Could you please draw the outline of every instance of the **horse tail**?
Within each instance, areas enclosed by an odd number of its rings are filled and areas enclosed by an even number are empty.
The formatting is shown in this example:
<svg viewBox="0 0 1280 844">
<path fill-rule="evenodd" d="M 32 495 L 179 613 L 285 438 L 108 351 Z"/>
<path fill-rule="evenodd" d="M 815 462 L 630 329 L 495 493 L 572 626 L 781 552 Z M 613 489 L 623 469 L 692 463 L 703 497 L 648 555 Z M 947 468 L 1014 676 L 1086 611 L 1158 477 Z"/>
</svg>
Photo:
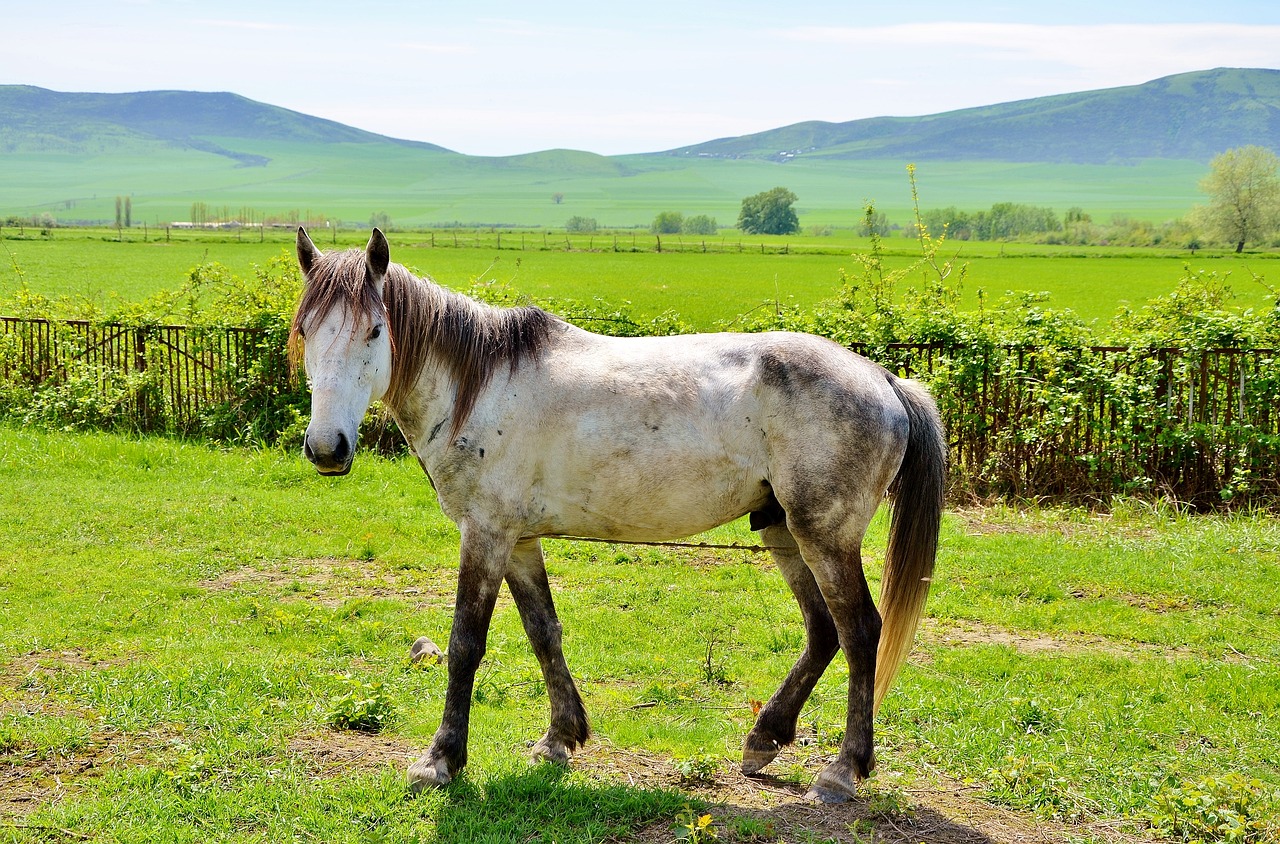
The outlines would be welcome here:
<svg viewBox="0 0 1280 844">
<path fill-rule="evenodd" d="M 897 475 L 890 487 L 894 503 L 881 586 L 880 607 L 882 626 L 878 649 L 874 696 L 874 705 L 877 710 L 909 654 L 929 590 L 935 561 L 943 505 L 947 452 L 944 430 L 936 405 L 926 390 L 916 382 L 889 376 L 889 383 L 906 410 L 910 427 L 906 451 Z"/>
</svg>

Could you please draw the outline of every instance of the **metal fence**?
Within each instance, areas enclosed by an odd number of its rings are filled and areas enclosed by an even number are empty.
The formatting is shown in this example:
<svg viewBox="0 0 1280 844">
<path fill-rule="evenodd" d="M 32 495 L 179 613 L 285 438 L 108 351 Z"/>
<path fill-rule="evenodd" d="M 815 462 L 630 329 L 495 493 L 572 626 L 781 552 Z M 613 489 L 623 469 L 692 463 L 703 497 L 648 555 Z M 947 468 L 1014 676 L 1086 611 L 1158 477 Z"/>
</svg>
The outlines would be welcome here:
<svg viewBox="0 0 1280 844">
<path fill-rule="evenodd" d="M 7 382 L 37 386 L 53 379 L 66 378 L 73 371 L 138 378 L 145 375 L 146 389 L 137 391 L 131 412 L 137 415 L 137 427 L 143 431 L 166 426 L 188 431 L 210 408 L 243 398 L 246 394 L 290 390 L 297 382 L 290 372 L 284 345 L 266 329 L 231 327 L 210 328 L 173 325 L 130 326 L 75 320 L 22 319 L 0 316 L 0 339 L 7 353 L 0 355 L 0 376 Z"/>
<path fill-rule="evenodd" d="M 1192 350 L 1174 348 L 990 346 L 978 349 L 956 345 L 903 343 L 856 349 L 902 375 L 921 379 L 931 386 L 947 426 L 952 465 L 952 494 L 1088 499 L 1123 492 L 1166 494 L 1207 505 L 1234 494 L 1280 501 L 1280 354 L 1276 350 L 1231 348 Z M 82 321 L 0 318 L 0 376 L 8 383 L 36 385 L 63 376 L 77 365 L 127 376 L 146 373 L 149 392 L 141 393 L 133 409 L 140 429 L 172 428 L 198 431 L 200 417 L 216 406 L 298 390 L 297 376 L 290 373 L 282 336 L 262 329 L 103 325 Z"/>
</svg>

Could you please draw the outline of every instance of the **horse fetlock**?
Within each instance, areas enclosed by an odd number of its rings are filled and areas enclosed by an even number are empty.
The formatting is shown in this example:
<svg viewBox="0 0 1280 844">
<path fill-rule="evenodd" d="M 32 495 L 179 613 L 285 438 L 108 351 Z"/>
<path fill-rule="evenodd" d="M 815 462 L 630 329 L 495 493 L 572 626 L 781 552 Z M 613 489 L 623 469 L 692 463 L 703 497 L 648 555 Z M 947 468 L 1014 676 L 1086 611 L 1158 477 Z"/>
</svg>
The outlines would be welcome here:
<svg viewBox="0 0 1280 844">
<path fill-rule="evenodd" d="M 410 765 L 408 771 L 408 778 L 410 790 L 415 793 L 419 792 L 425 789 L 445 786 L 451 781 L 452 777 L 447 761 L 442 757 L 438 756 L 432 752 L 429 752 Z"/>
</svg>

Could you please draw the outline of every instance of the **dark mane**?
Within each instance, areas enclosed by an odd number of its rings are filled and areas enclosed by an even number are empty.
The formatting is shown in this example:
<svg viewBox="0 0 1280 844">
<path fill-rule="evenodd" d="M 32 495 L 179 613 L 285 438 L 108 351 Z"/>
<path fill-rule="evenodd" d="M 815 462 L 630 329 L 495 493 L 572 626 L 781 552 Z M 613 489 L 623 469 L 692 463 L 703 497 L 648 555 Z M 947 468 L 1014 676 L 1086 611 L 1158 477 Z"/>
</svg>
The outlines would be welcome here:
<svg viewBox="0 0 1280 844">
<path fill-rule="evenodd" d="M 560 319 L 538 307 L 494 308 L 437 286 L 428 279 L 419 279 L 399 264 L 390 263 L 380 298 L 372 282 L 362 250 L 350 250 L 324 255 L 306 279 L 304 290 L 291 326 L 289 344 L 292 361 L 301 359 L 304 318 L 327 315 L 334 307 L 344 306 L 365 314 L 381 314 L 386 320 L 392 347 L 391 382 L 385 400 L 393 410 L 400 410 L 427 364 L 444 367 L 456 388 L 451 424 L 451 437 L 456 437 L 470 415 L 479 396 L 502 365 L 514 372 L 524 361 L 536 361 Z"/>
</svg>

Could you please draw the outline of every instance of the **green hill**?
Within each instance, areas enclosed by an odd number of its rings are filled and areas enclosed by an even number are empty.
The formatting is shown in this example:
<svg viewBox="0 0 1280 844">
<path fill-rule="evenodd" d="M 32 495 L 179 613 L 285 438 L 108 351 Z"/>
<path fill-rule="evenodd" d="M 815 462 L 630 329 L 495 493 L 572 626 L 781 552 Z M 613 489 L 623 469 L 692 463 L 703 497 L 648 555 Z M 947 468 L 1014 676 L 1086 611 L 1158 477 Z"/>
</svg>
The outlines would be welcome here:
<svg viewBox="0 0 1280 844">
<path fill-rule="evenodd" d="M 782 160 L 814 156 L 841 159 L 903 158 L 946 161 L 973 160 L 1091 164 L 1124 163 L 1153 158 L 1206 161 L 1225 149 L 1250 144 L 1280 149 L 1280 69 L 1221 69 L 1176 75 L 1135 86 L 1053 96 L 949 112 L 925 117 L 884 117 L 839 123 L 811 121 L 746 136 L 722 139 L 669 151 L 669 155 Z"/>
<path fill-rule="evenodd" d="M 225 156 L 244 166 L 264 166 L 269 159 L 253 150 L 255 142 L 276 141 L 305 144 L 386 143 L 436 151 L 444 149 L 431 144 L 397 140 L 275 106 L 263 104 L 232 93 L 204 93 L 185 91 L 156 91 L 121 94 L 62 93 L 31 86 L 0 86 L 0 151 L 7 153 L 40 152 L 83 153 L 123 152 L 148 149 L 157 144 L 182 149 L 193 149 Z M 234 139 L 240 143 L 224 146 L 210 139 Z"/>
<path fill-rule="evenodd" d="M 742 197 L 782 184 L 797 192 L 802 224 L 853 225 L 867 199 L 905 224 L 911 199 L 903 168 L 917 163 L 924 206 L 978 209 L 1006 201 L 1160 220 L 1180 216 L 1202 198 L 1196 185 L 1211 157 L 1224 149 L 1252 143 L 1280 149 L 1280 70 L 1218 70 L 1169 77 L 1142 85 L 1036 99 L 919 117 L 889 117 L 840 123 L 811 122 L 665 152 L 611 157 L 573 150 L 550 150 L 506 157 L 467 156 L 427 143 L 398 140 L 225 93 L 159 91 L 124 94 L 61 93 L 28 86 L 0 86 L 0 217 L 50 215 L 63 222 L 113 220 L 115 196 L 130 196 L 134 222 L 158 225 L 191 218 L 194 204 L 208 205 L 220 219 L 281 215 L 365 223 L 375 214 L 387 214 L 394 225 L 481 225 L 560 226 L 571 216 L 595 217 L 601 226 L 645 226 L 661 211 L 706 214 L 732 226 Z"/>
</svg>

